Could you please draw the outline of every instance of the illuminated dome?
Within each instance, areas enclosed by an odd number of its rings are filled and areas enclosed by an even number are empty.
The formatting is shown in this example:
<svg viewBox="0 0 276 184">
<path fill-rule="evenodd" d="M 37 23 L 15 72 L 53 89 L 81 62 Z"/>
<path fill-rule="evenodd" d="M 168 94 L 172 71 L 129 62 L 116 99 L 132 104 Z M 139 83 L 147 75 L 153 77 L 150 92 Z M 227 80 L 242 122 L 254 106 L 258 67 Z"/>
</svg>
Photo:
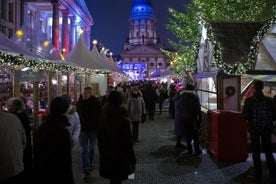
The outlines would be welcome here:
<svg viewBox="0 0 276 184">
<path fill-rule="evenodd" d="M 134 0 L 133 5 L 131 11 L 131 15 L 130 19 L 137 19 L 135 20 L 144 19 L 149 19 L 153 17 L 153 9 L 151 5 L 151 0 Z"/>
</svg>

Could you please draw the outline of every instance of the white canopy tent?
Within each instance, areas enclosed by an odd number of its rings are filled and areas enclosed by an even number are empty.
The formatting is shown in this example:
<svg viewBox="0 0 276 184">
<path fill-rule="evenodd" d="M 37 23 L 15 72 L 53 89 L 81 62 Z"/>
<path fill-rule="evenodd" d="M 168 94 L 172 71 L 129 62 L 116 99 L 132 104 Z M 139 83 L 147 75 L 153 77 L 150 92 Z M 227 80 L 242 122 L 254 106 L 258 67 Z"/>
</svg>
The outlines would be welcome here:
<svg viewBox="0 0 276 184">
<path fill-rule="evenodd" d="M 16 44 L 7 37 L 1 32 L 0 33 L 0 50 L 3 51 L 12 53 L 28 55 L 32 55 L 32 53 L 24 49 L 18 45 Z"/>
<path fill-rule="evenodd" d="M 168 67 L 162 72 L 161 73 L 161 77 L 176 77 L 177 75 L 174 71 L 173 67 L 170 66 Z"/>
<path fill-rule="evenodd" d="M 97 48 L 96 45 L 93 45 L 93 47 L 90 53 L 92 58 L 93 58 L 93 60 L 97 61 L 104 69 L 104 71 L 109 72 L 114 72 L 114 71 L 110 64 L 108 63 L 107 62 L 103 57 L 101 57 L 100 53 L 99 53 Z"/>
<path fill-rule="evenodd" d="M 24 24 L 22 26 L 12 38 L 11 36 L 11 40 L 18 45 L 23 48 L 26 48 L 29 52 L 33 53 L 43 59 L 53 61 L 60 62 L 64 59 L 60 52 L 55 48 L 47 38 L 47 35 L 44 33 L 37 27 L 40 24 L 35 24 L 35 26 L 33 27 L 29 26 L 31 25 Z"/>
<path fill-rule="evenodd" d="M 112 57 L 112 56 L 108 59 L 106 56 L 107 53 L 109 49 L 104 50 L 104 49 L 99 53 L 100 55 L 103 59 L 104 60 L 109 64 L 112 69 L 113 73 L 124 74 L 124 73 L 116 64 Z"/>
<path fill-rule="evenodd" d="M 104 73 L 105 70 L 106 72 L 106 69 L 103 64 L 100 63 L 100 61 L 93 58 L 84 40 L 82 35 L 81 34 L 74 48 L 73 49 L 65 59 L 79 66 L 92 70 L 96 72 L 98 71 L 102 71 Z"/>
</svg>

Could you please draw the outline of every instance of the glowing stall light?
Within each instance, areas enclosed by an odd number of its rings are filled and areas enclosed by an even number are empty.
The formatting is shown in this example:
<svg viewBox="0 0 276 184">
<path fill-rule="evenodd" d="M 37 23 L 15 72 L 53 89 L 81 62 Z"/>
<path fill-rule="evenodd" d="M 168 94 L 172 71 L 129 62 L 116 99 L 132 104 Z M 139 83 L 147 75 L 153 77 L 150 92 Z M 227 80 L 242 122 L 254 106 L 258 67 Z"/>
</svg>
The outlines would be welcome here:
<svg viewBox="0 0 276 184">
<path fill-rule="evenodd" d="M 84 31 L 79 27 L 77 27 L 77 32 L 80 34 L 78 35 L 82 35 Z"/>
<path fill-rule="evenodd" d="M 46 39 L 43 43 L 43 47 L 45 47 L 45 48 L 49 46 L 50 42 L 47 40 Z"/>
<path fill-rule="evenodd" d="M 62 75 L 62 81 L 67 81 L 67 75 Z"/>
<path fill-rule="evenodd" d="M 57 80 L 56 79 L 52 79 L 52 84 L 55 85 L 57 84 Z"/>
<path fill-rule="evenodd" d="M 40 53 L 43 49 L 41 46 L 38 46 L 37 49 Z"/>
<path fill-rule="evenodd" d="M 66 48 L 62 48 L 62 54 L 64 55 L 66 51 Z"/>
<path fill-rule="evenodd" d="M 20 70 L 22 71 L 27 71 L 31 68 L 27 67 L 25 67 Z"/>
<path fill-rule="evenodd" d="M 98 43 L 98 41 L 97 40 L 93 40 L 92 43 L 93 45 L 97 45 Z"/>
<path fill-rule="evenodd" d="M 17 37 L 22 38 L 24 34 L 23 30 L 20 30 L 20 29 L 16 31 L 16 35 Z"/>
</svg>

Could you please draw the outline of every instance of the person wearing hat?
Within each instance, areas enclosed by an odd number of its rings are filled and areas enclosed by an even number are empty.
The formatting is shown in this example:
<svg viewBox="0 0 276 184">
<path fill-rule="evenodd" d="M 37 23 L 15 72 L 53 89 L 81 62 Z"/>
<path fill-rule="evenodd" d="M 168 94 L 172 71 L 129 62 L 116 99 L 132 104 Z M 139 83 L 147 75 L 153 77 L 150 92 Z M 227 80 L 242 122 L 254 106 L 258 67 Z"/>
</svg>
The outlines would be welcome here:
<svg viewBox="0 0 276 184">
<path fill-rule="evenodd" d="M 71 143 L 71 139 L 69 131 L 66 128 L 66 126 L 70 126 L 68 119 L 65 115 L 69 107 L 69 105 L 63 97 L 55 97 L 50 103 L 49 114 L 46 119 L 46 122 L 41 125 L 35 132 L 34 137 L 34 175 L 34 183 L 38 183 L 42 184 L 47 183 L 60 183 L 73 184 L 74 182 L 72 168 Z"/>
<path fill-rule="evenodd" d="M 98 145 L 100 156 L 100 174 L 102 177 L 110 179 L 110 184 L 120 184 L 122 181 L 127 179 L 129 174 L 133 173 L 135 168 L 136 160 L 135 154 L 133 148 L 131 131 L 130 122 L 127 110 L 122 106 L 123 98 L 122 94 L 117 91 L 112 91 L 108 97 L 108 102 L 103 108 L 103 114 L 104 114 L 102 123 L 99 125 L 98 136 Z"/>
</svg>

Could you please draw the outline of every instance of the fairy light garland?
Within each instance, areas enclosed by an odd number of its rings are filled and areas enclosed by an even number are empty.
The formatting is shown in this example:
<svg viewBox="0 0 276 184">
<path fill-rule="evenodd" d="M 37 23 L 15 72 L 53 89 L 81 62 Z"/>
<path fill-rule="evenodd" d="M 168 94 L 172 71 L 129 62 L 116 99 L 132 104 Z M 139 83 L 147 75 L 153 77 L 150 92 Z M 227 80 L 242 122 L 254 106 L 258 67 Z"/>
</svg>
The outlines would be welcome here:
<svg viewBox="0 0 276 184">
<path fill-rule="evenodd" d="M 208 37 L 214 46 L 214 56 L 217 67 L 220 70 L 227 74 L 243 74 L 247 72 L 249 70 L 255 65 L 256 59 L 258 52 L 258 47 L 260 42 L 263 38 L 266 33 L 270 30 L 275 23 L 276 21 L 276 16 L 274 16 L 271 20 L 266 22 L 263 26 L 257 33 L 253 40 L 249 49 L 249 52 L 247 61 L 241 62 L 237 62 L 233 64 L 227 64 L 223 61 L 221 48 L 220 43 L 216 41 L 215 37 L 210 24 L 206 21 L 203 21 L 208 31 Z"/>
<path fill-rule="evenodd" d="M 16 66 L 28 67 L 31 68 L 36 71 L 44 71 L 42 70 L 49 71 L 60 71 L 64 72 L 68 71 L 73 72 L 77 74 L 104 74 L 109 73 L 109 72 L 80 67 L 80 66 L 71 65 L 66 63 L 61 63 L 43 60 L 44 59 L 34 58 L 30 58 L 26 57 L 23 55 L 18 55 L 11 53 L 4 52 L 0 51 L 0 65 L 9 67 Z"/>
</svg>

